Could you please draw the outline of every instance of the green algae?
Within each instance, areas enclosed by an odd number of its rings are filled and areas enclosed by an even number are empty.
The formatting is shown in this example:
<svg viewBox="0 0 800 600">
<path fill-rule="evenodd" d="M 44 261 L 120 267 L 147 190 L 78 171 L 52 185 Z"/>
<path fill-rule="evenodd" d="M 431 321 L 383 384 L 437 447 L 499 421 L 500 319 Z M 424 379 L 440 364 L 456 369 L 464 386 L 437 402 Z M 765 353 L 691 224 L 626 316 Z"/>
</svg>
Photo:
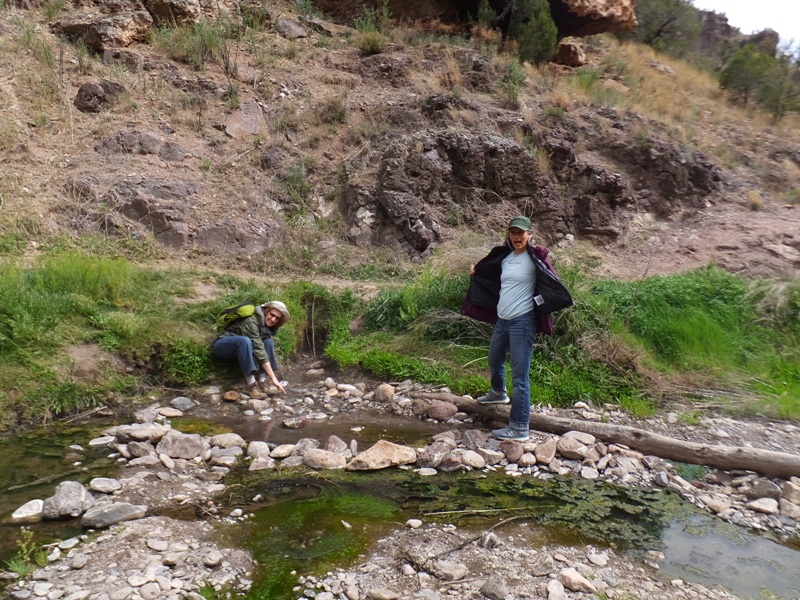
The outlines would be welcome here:
<svg viewBox="0 0 800 600">
<path fill-rule="evenodd" d="M 248 598 L 267 599 L 291 597 L 291 591 L 296 582 L 296 573 L 323 572 L 336 567 L 350 564 L 378 537 L 397 524 L 393 522 L 398 512 L 398 506 L 393 500 L 336 486 L 323 486 L 315 497 L 291 498 L 255 511 L 255 518 L 249 525 L 246 542 L 258 564 L 255 581 Z"/>
</svg>

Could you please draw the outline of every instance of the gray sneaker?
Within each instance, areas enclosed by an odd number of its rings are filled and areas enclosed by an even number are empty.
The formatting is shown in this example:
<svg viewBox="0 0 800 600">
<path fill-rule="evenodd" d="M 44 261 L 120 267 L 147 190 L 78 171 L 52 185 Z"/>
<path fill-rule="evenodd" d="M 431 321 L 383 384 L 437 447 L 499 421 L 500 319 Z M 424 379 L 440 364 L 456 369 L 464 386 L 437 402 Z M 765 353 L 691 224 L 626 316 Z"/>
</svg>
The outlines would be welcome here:
<svg viewBox="0 0 800 600">
<path fill-rule="evenodd" d="M 490 404 L 508 404 L 510 401 L 509 396 L 504 392 L 497 392 L 493 390 L 487 394 L 483 396 L 478 397 L 476 400 L 478 403 L 483 405 Z"/>
<path fill-rule="evenodd" d="M 492 435 L 496 438 L 502 440 L 525 441 L 529 439 L 528 432 L 526 431 L 522 431 L 509 427 L 491 431 Z"/>
</svg>

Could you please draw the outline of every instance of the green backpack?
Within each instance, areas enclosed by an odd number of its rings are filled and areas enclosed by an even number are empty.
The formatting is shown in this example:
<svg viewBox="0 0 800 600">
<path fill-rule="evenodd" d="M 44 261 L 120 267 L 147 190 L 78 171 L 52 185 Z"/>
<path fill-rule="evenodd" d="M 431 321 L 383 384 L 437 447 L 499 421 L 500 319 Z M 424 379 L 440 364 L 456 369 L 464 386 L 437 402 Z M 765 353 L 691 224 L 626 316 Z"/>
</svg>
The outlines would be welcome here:
<svg viewBox="0 0 800 600">
<path fill-rule="evenodd" d="M 223 308 L 216 316 L 216 322 L 217 330 L 220 332 L 224 330 L 233 323 L 241 319 L 246 318 L 254 314 L 255 310 L 255 305 L 248 303 L 241 303 L 243 304 L 234 305 Z"/>
</svg>

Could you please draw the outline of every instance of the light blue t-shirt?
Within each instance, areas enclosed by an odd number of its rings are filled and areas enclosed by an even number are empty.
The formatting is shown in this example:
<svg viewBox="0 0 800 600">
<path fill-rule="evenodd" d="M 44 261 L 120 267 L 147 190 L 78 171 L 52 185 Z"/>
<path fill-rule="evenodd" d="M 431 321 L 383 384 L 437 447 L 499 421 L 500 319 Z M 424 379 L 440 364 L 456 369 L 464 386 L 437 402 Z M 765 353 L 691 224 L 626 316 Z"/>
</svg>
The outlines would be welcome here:
<svg viewBox="0 0 800 600">
<path fill-rule="evenodd" d="M 534 306 L 533 293 L 536 277 L 535 265 L 526 252 L 517 255 L 512 252 L 502 262 L 500 298 L 497 307 L 498 317 L 507 320 L 515 318 L 533 310 Z"/>
</svg>

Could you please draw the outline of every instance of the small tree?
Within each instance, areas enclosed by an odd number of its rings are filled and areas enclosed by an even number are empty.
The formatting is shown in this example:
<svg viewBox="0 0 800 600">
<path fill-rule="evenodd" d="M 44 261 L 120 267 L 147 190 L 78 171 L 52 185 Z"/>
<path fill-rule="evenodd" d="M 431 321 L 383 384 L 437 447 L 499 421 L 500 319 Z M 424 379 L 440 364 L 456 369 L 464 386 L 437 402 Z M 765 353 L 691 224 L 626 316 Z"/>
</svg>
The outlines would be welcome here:
<svg viewBox="0 0 800 600">
<path fill-rule="evenodd" d="M 558 48 L 557 29 L 550 12 L 549 0 L 519 0 L 512 14 L 509 30 L 509 35 L 517 41 L 519 57 L 523 61 L 532 62 L 537 65 L 549 61 L 555 54 Z"/>
<path fill-rule="evenodd" d="M 481 0 L 478 6 L 476 19 L 479 24 L 490 29 L 494 27 L 496 23 L 495 22 L 497 18 L 497 12 L 493 9 L 488 0 Z"/>
<path fill-rule="evenodd" d="M 657 50 L 678 57 L 683 57 L 695 49 L 700 36 L 700 21 L 697 10 L 690 0 L 638 0 L 635 9 L 638 26 L 631 32 L 618 35 L 622 39 L 632 39 L 651 46 Z"/>
<path fill-rule="evenodd" d="M 736 94 L 746 106 L 753 95 L 760 92 L 776 66 L 775 58 L 758 51 L 753 44 L 747 44 L 734 54 L 730 61 L 720 73 L 720 87 L 730 90 Z"/>
<path fill-rule="evenodd" d="M 787 48 L 785 52 L 781 52 L 769 72 L 759 91 L 759 101 L 772 116 L 775 122 L 783 118 L 787 112 L 800 110 L 800 49 L 797 55 L 792 56 Z"/>
</svg>

